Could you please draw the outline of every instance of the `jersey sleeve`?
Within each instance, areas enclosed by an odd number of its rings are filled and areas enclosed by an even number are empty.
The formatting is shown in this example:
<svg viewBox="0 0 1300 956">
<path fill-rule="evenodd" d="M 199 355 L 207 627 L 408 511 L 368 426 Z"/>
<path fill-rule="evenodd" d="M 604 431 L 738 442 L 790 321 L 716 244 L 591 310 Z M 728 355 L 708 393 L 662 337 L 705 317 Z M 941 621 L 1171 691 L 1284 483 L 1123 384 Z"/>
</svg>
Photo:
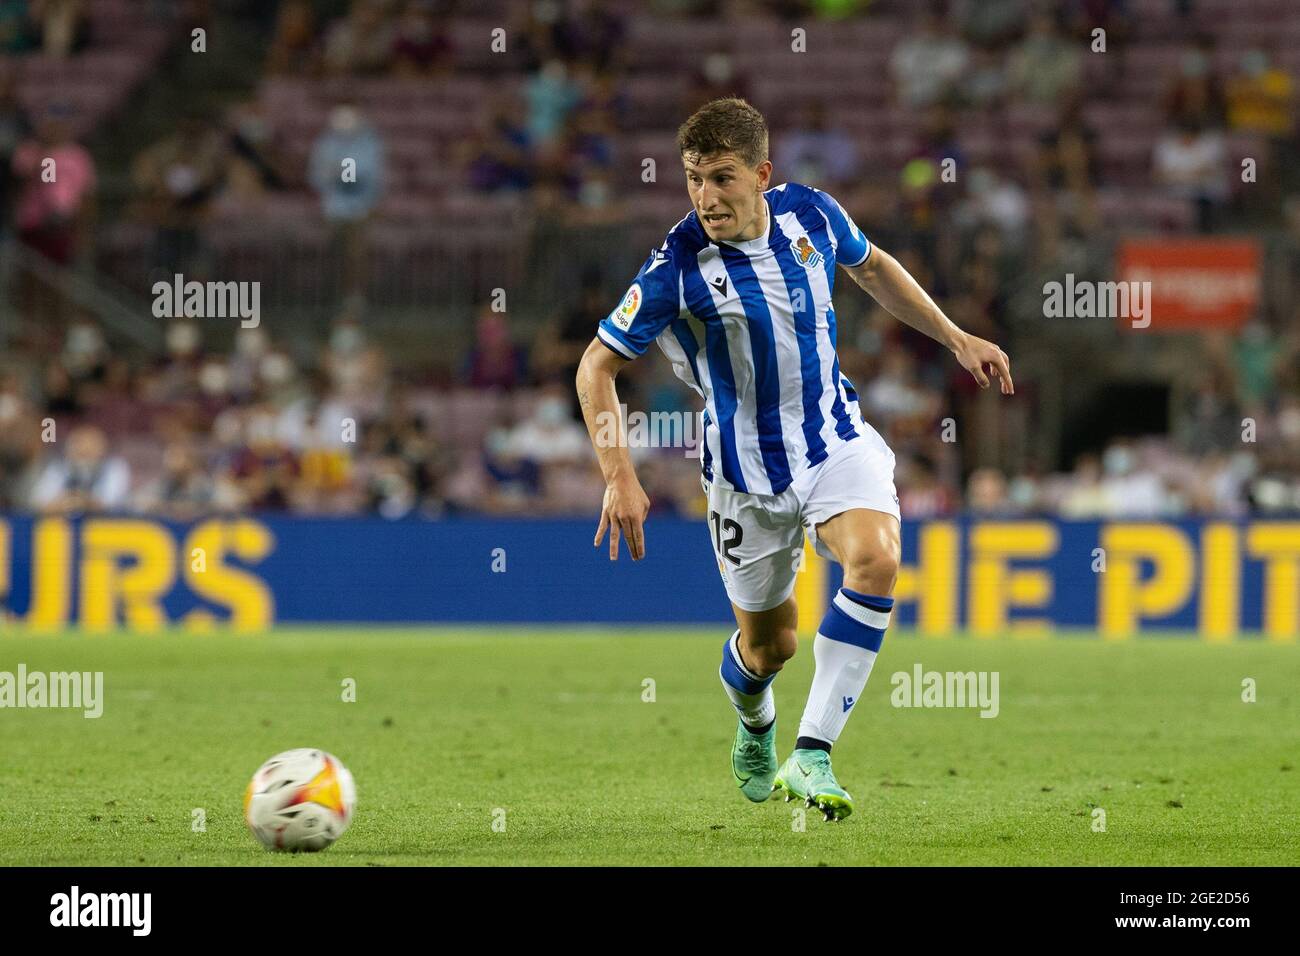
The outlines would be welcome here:
<svg viewBox="0 0 1300 956">
<path fill-rule="evenodd" d="M 817 207 L 828 220 L 833 234 L 836 240 L 836 259 L 839 264 L 848 267 L 860 265 L 869 257 L 872 246 L 870 242 L 843 208 L 832 196 L 820 190 L 813 189 L 813 200 Z"/>
<path fill-rule="evenodd" d="M 633 359 L 643 354 L 656 338 L 679 314 L 679 295 L 676 272 L 670 250 L 665 246 L 651 253 L 618 306 L 599 323 L 597 334 L 602 343 L 624 358 Z"/>
</svg>

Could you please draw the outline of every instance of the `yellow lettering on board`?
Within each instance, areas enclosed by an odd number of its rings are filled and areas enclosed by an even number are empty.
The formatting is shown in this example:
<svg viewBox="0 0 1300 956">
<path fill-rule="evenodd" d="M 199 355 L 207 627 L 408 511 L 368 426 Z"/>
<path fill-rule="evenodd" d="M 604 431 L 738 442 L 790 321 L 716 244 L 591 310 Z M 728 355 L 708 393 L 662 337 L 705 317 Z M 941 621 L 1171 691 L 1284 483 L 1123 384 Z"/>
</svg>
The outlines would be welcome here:
<svg viewBox="0 0 1300 956">
<path fill-rule="evenodd" d="M 1239 629 L 1241 567 L 1239 537 L 1235 526 L 1224 523 L 1213 523 L 1203 526 L 1201 533 L 1202 569 L 1200 587 L 1199 627 L 1203 637 L 1209 642 L 1224 643 L 1233 640 Z"/>
<path fill-rule="evenodd" d="M 161 602 L 175 583 L 175 545 L 170 532 L 161 524 L 139 519 L 88 519 L 81 526 L 82 551 L 79 575 L 80 625 L 88 631 L 109 631 L 117 622 L 117 607 L 121 603 L 123 622 L 130 629 L 144 634 L 161 631 L 168 621 Z M 123 565 L 122 558 L 134 559 L 128 567 Z"/>
<path fill-rule="evenodd" d="M 1191 595 L 1194 583 L 1194 553 L 1188 538 L 1176 527 L 1154 523 L 1118 523 L 1102 526 L 1101 545 L 1106 552 L 1107 570 L 1098 574 L 1099 599 L 1098 618 L 1103 639 L 1122 640 L 1138 632 L 1142 618 L 1166 616 L 1175 612 L 1185 604 Z M 1147 581 L 1141 580 L 1141 563 L 1144 559 L 1153 563 L 1155 571 Z"/>
<path fill-rule="evenodd" d="M 32 598 L 27 617 L 27 624 L 35 632 L 55 631 L 67 625 L 69 621 L 71 592 L 68 577 L 72 562 L 72 537 L 70 524 L 62 518 L 48 518 L 37 521 L 33 526 L 32 555 Z"/>
<path fill-rule="evenodd" d="M 1249 557 L 1265 561 L 1262 624 L 1262 629 L 1270 640 L 1285 643 L 1294 642 L 1300 629 L 1300 522 L 1260 522 L 1250 526 L 1245 536 Z"/>
<path fill-rule="evenodd" d="M 1046 569 L 1010 568 L 1010 559 L 1044 559 L 1052 556 L 1059 547 L 1059 536 L 1055 526 L 1047 522 L 988 522 L 972 527 L 969 538 L 970 554 L 968 573 L 968 627 L 975 637 L 990 637 L 1006 632 L 1009 626 L 1009 608 L 1014 607 L 1043 607 L 1052 599 L 1053 579 Z M 1026 633 L 1044 633 L 1051 630 L 1051 622 L 1045 618 L 1026 618 L 1010 624 L 1011 629 Z"/>
<path fill-rule="evenodd" d="M 189 555 L 198 547 L 206 553 L 205 571 L 194 571 L 192 561 L 184 561 L 183 572 L 186 583 L 197 596 L 230 610 L 230 628 L 243 633 L 267 629 L 274 620 L 274 598 L 266 583 L 259 577 L 245 570 L 227 565 L 223 559 L 229 554 L 249 563 L 260 561 L 273 550 L 275 542 L 271 532 L 262 524 L 248 518 L 232 521 L 211 520 L 195 526 L 186 539 L 182 554 Z M 196 623 L 202 626 L 211 623 L 198 616 Z"/>
<path fill-rule="evenodd" d="M 932 637 L 950 637 L 957 626 L 957 600 L 959 541 L 958 529 L 949 522 L 934 522 L 921 526 L 917 537 L 918 562 L 914 565 L 904 564 L 900 567 L 894 592 L 895 606 L 905 601 L 915 601 L 917 605 L 917 628 L 919 633 Z"/>
</svg>

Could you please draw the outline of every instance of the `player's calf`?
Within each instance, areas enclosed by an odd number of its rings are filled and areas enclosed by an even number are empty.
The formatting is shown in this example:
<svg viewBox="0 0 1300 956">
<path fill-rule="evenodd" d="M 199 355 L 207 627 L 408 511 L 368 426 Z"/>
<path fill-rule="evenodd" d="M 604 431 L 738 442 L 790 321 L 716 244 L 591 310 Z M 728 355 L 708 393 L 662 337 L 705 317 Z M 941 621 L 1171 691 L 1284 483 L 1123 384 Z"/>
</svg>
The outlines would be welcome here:
<svg viewBox="0 0 1300 956">
<path fill-rule="evenodd" d="M 740 718 L 731 753 L 732 777 L 746 797 L 755 802 L 761 802 L 769 798 L 776 769 L 775 736 L 775 700 L 770 687 L 776 673 L 764 676 L 757 674 L 746 663 L 740 652 L 738 629 L 724 644 L 719 675 L 725 689 Z"/>
<path fill-rule="evenodd" d="M 775 607 L 762 611 L 747 611 L 732 603 L 738 627 L 737 649 L 747 668 L 763 677 L 771 676 L 780 671 L 797 650 L 797 608 L 792 597 Z"/>
</svg>

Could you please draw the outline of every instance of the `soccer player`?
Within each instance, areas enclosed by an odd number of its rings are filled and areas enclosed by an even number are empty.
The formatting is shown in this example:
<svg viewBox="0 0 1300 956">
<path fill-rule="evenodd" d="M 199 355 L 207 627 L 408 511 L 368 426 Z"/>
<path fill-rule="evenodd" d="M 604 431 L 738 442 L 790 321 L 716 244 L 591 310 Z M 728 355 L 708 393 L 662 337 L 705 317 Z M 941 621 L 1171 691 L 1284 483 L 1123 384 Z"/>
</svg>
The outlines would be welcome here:
<svg viewBox="0 0 1300 956">
<path fill-rule="evenodd" d="M 837 265 L 895 317 L 946 345 L 983 388 L 996 376 L 1004 395 L 1014 391 L 1007 356 L 998 346 L 958 329 L 896 260 L 869 241 L 833 197 L 810 186 L 788 183 L 772 187 L 766 120 L 745 100 L 730 98 L 708 102 L 681 126 L 677 139 L 693 209 L 646 260 L 619 306 L 606 317 L 580 363 L 576 381 L 579 400 L 607 484 L 594 545 L 609 531 L 609 558 L 616 561 L 621 537 L 635 562 L 645 555 L 644 521 L 650 506 L 622 440 L 609 446 L 597 439 L 600 423 L 619 419 L 615 377 L 656 340 L 678 376 L 704 398 L 701 464 L 713 547 L 738 627 L 722 648 L 721 680 L 740 718 L 731 754 L 734 779 L 747 799 L 762 803 L 777 789 L 820 809 L 828 820 L 844 819 L 854 805 L 831 771 L 830 752 L 864 689 L 890 619 L 900 554 L 899 507 L 893 481 L 894 455 L 879 434 L 862 419 L 855 387 L 839 372 L 832 290 Z M 806 530 L 817 552 L 843 566 L 843 582 L 813 640 L 815 672 L 792 755 L 777 769 L 773 680 L 797 648 L 794 584 Z"/>
</svg>

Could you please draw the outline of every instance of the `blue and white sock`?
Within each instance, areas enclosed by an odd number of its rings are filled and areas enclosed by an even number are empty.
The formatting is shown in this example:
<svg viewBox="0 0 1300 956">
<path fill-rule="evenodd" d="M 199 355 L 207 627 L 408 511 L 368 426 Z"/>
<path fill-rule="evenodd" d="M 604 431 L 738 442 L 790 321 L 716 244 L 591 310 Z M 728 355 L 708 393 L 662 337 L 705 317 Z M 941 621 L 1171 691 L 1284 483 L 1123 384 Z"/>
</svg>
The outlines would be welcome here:
<svg viewBox="0 0 1300 956">
<path fill-rule="evenodd" d="M 890 620 L 893 598 L 858 593 L 843 587 L 837 593 L 820 626 L 814 641 L 815 673 L 804 713 L 799 726 L 797 747 L 820 742 L 827 751 L 842 732 L 849 715 L 865 687 Z"/>
<path fill-rule="evenodd" d="M 775 718 L 775 699 L 770 686 L 776 675 L 760 677 L 751 672 L 741 661 L 738 645 L 739 629 L 724 643 L 720 676 L 725 689 L 741 720 L 748 729 L 759 732 L 765 731 Z"/>
</svg>

